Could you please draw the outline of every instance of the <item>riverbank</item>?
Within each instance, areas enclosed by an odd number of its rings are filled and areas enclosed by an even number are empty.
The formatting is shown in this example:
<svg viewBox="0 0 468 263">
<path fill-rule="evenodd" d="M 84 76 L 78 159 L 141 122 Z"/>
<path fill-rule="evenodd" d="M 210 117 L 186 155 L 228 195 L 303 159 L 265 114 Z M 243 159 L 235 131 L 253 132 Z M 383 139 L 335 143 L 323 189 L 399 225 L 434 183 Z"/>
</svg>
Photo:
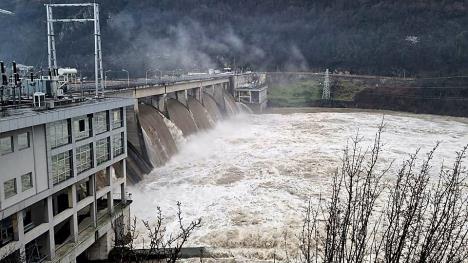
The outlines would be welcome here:
<svg viewBox="0 0 468 263">
<path fill-rule="evenodd" d="M 268 77 L 269 85 L 269 107 L 321 107 L 344 108 L 353 108 L 401 111 L 415 113 L 468 117 L 468 78 L 454 79 L 388 79 L 376 76 L 363 78 L 359 76 L 332 76 L 330 84 L 331 100 L 322 100 L 323 76 L 319 75 L 284 74 L 273 75 Z"/>
</svg>

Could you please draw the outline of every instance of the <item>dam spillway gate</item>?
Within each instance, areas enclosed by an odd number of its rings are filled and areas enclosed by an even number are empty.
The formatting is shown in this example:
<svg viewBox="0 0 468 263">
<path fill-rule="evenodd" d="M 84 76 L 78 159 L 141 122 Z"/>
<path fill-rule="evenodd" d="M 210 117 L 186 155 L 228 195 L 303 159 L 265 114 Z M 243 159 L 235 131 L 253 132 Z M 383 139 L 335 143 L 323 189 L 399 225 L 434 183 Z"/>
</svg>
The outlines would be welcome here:
<svg viewBox="0 0 468 263">
<path fill-rule="evenodd" d="M 106 96 L 121 97 L 130 97 L 134 99 L 134 107 L 127 107 L 125 116 L 127 121 L 127 146 L 128 156 L 125 169 L 127 170 L 127 181 L 132 184 L 142 181 L 144 175 L 148 174 L 155 168 L 163 165 L 178 152 L 178 142 L 189 136 L 201 131 L 213 128 L 218 121 L 245 111 L 246 105 L 241 105 L 234 96 L 236 88 L 250 81 L 255 73 L 246 74 L 218 76 L 213 78 L 196 80 L 182 81 L 171 83 L 159 83 L 155 85 L 142 84 L 122 89 L 111 89 L 106 92 Z"/>
</svg>

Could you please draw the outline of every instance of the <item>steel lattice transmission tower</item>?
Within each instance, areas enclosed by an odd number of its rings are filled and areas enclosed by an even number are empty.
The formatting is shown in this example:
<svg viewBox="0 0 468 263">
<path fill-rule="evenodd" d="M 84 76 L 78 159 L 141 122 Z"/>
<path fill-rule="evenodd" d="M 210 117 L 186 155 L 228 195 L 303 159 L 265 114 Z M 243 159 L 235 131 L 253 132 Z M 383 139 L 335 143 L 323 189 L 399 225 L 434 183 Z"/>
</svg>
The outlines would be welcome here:
<svg viewBox="0 0 468 263">
<path fill-rule="evenodd" d="M 329 100 L 331 98 L 330 93 L 330 86 L 329 71 L 330 70 L 326 69 L 324 80 L 324 85 L 322 95 L 322 99 L 325 100 Z"/>
<path fill-rule="evenodd" d="M 55 43 L 54 23 L 58 23 L 59 22 L 63 23 L 78 22 L 94 22 L 94 31 L 95 53 L 94 51 L 95 59 L 95 92 L 96 97 L 104 94 L 104 75 L 102 63 L 101 34 L 100 30 L 99 13 L 99 4 L 93 3 L 82 3 L 78 4 L 46 4 L 47 16 L 48 51 L 48 56 L 49 68 L 53 73 L 57 67 L 57 61 Z M 93 18 L 77 18 L 53 19 L 53 7 L 93 7 L 94 12 L 93 14 Z"/>
</svg>

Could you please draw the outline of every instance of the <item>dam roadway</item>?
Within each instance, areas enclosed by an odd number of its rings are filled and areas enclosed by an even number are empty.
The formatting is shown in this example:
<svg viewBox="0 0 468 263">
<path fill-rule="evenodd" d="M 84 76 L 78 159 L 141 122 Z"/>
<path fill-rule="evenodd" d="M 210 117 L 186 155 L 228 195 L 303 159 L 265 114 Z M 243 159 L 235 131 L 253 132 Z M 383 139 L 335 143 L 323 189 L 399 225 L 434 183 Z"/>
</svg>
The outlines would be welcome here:
<svg viewBox="0 0 468 263">
<path fill-rule="evenodd" d="M 148 81 L 147 84 L 145 79 L 139 80 L 132 80 L 128 83 L 126 81 L 108 81 L 105 91 L 105 96 L 118 97 L 132 97 L 137 99 L 153 96 L 200 88 L 229 87 L 233 74 L 220 74 L 212 76 L 204 77 L 200 76 L 189 78 L 164 79 L 157 81 Z"/>
</svg>

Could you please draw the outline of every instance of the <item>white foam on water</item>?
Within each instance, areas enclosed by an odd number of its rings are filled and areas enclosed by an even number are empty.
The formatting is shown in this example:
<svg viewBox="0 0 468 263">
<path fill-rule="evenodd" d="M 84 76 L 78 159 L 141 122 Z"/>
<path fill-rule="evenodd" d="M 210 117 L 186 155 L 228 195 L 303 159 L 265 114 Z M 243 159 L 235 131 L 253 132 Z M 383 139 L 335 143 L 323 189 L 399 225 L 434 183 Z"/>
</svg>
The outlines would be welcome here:
<svg viewBox="0 0 468 263">
<path fill-rule="evenodd" d="M 236 102 L 237 107 L 238 106 L 240 113 L 249 114 L 253 114 L 252 108 L 251 110 L 246 104 L 245 104 L 241 102 Z"/>
<path fill-rule="evenodd" d="M 156 205 L 161 207 L 169 222 L 174 222 L 177 200 L 183 203 L 184 220 L 192 220 L 201 216 L 203 224 L 190 241 L 189 245 L 208 246 L 226 250 L 238 259 L 271 259 L 275 248 L 282 242 L 282 233 L 287 230 L 293 233 L 300 227 L 304 205 L 309 196 L 316 199 L 320 194 L 327 195 L 330 188 L 330 176 L 339 165 L 342 150 L 351 136 L 355 135 L 357 130 L 363 138 L 363 144 L 369 146 L 382 119 L 382 113 L 357 112 L 353 113 L 299 113 L 287 115 L 270 114 L 260 115 L 240 115 L 220 123 L 212 130 L 189 137 L 178 153 L 164 166 L 156 169 L 139 184 L 130 188 L 134 198 L 132 213 L 140 219 L 150 220 L 155 217 Z M 435 156 L 434 170 L 438 170 L 436 166 L 444 162 L 449 165 L 455 157 L 455 152 L 468 142 L 468 122 L 460 122 L 453 118 L 424 115 L 394 114 L 385 116 L 386 129 L 383 135 L 384 149 L 381 160 L 387 163 L 396 159 L 395 166 L 420 147 L 423 153 L 429 151 L 439 140 L 441 144 Z M 175 222 L 169 224 L 168 231 L 174 231 L 177 227 Z"/>
</svg>

